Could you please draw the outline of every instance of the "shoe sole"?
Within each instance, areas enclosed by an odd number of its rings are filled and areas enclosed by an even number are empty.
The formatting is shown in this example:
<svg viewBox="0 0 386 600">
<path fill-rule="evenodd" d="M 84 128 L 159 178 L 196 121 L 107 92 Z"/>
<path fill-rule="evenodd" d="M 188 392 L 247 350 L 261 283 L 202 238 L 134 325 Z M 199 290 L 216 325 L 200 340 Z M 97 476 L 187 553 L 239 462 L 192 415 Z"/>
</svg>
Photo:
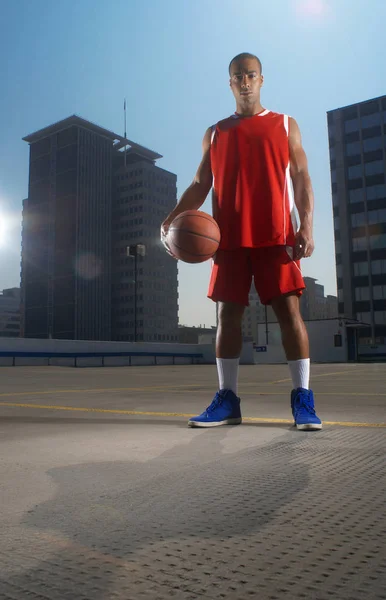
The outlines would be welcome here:
<svg viewBox="0 0 386 600">
<path fill-rule="evenodd" d="M 296 428 L 299 430 L 307 431 L 318 430 L 322 430 L 322 424 L 295 424 Z"/>
<path fill-rule="evenodd" d="M 191 427 L 201 427 L 205 428 L 212 427 L 216 427 L 226 425 L 236 425 L 241 424 L 242 420 L 241 418 L 236 418 L 234 419 L 228 419 L 223 421 L 217 422 L 204 422 L 188 421 L 188 426 Z"/>
</svg>

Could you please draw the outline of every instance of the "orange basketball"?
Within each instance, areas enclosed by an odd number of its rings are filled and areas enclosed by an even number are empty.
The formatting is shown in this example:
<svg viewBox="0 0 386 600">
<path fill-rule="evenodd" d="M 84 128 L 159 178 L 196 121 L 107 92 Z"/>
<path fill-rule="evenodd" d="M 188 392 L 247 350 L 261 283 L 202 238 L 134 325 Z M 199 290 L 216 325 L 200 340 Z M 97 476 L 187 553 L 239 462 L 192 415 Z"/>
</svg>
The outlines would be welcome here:
<svg viewBox="0 0 386 600">
<path fill-rule="evenodd" d="M 182 213 L 175 218 L 168 229 L 167 242 L 170 249 L 174 256 L 183 261 L 189 263 L 201 263 L 213 257 L 217 250 L 220 242 L 220 230 L 215 220 L 208 214 L 204 212 L 195 210 L 190 210 Z"/>
</svg>

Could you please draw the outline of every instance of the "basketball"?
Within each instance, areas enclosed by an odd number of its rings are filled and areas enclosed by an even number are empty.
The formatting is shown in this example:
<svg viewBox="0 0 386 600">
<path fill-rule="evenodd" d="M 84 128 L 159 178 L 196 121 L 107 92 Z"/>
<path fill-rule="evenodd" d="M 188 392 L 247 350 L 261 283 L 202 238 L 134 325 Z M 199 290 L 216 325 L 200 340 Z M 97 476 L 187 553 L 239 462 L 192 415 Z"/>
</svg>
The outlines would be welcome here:
<svg viewBox="0 0 386 600">
<path fill-rule="evenodd" d="M 217 250 L 220 242 L 220 230 L 215 220 L 208 214 L 204 212 L 196 210 L 188 210 L 177 216 L 172 222 L 168 230 L 167 239 L 168 246 L 175 257 L 187 263 L 201 263 L 213 257 Z"/>
</svg>

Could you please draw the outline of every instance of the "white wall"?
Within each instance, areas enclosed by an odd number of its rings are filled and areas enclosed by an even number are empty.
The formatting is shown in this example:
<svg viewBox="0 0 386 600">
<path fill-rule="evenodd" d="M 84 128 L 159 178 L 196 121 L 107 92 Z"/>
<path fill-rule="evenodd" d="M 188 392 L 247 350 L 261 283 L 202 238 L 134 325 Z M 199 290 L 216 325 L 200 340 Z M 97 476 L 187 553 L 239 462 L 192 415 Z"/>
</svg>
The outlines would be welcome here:
<svg viewBox="0 0 386 600">
<path fill-rule="evenodd" d="M 340 326 L 338 318 L 332 320 L 327 320 L 309 321 L 305 323 L 308 331 L 310 343 L 310 357 L 312 362 L 332 363 L 347 362 L 347 339 L 345 325 Z M 265 364 L 285 363 L 286 359 L 281 342 L 280 326 L 276 323 L 268 323 L 268 339 L 267 352 L 254 352 L 254 363 Z M 334 347 L 334 334 L 342 333 L 342 347 Z M 259 324 L 259 340 L 265 340 L 265 324 Z M 261 345 L 266 345 L 263 341 Z"/>
</svg>

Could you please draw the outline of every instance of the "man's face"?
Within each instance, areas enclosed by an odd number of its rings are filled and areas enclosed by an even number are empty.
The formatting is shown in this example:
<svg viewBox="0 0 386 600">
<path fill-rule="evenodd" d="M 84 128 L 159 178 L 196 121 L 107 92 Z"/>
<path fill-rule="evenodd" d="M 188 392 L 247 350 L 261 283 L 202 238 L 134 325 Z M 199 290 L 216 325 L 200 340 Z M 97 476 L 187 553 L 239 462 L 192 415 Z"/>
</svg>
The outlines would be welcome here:
<svg viewBox="0 0 386 600">
<path fill-rule="evenodd" d="M 233 62 L 230 71 L 230 86 L 237 102 L 243 105 L 249 105 L 260 101 L 260 90 L 263 84 L 263 77 L 260 71 L 260 66 L 257 60 L 248 58 Z"/>
</svg>

